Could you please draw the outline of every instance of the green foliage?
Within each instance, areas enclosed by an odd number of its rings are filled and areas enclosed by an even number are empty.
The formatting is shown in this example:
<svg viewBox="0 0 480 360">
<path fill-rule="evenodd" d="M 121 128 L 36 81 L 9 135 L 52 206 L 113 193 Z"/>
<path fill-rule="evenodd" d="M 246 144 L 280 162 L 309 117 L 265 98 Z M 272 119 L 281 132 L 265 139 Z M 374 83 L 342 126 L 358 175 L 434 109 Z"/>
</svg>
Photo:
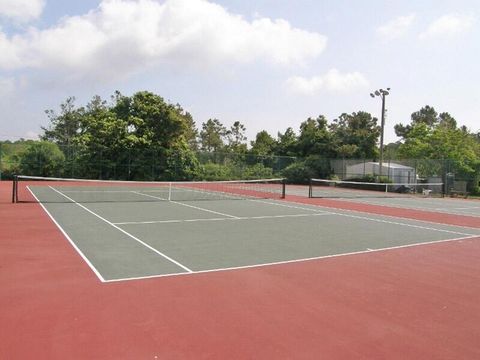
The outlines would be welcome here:
<svg viewBox="0 0 480 360">
<path fill-rule="evenodd" d="M 428 159 L 449 159 L 451 167 L 449 170 L 454 172 L 461 177 L 471 177 L 475 173 L 477 168 L 480 163 L 480 145 L 475 136 L 464 129 L 456 128 L 456 124 L 455 120 L 444 113 L 438 121 L 422 122 L 417 122 L 411 126 L 404 138 L 404 142 L 398 147 L 398 154 L 403 158 Z M 442 172 L 447 169 L 438 169 L 436 174 L 431 173 L 426 175 L 434 175 L 443 176 Z"/>
<path fill-rule="evenodd" d="M 305 166 L 311 169 L 312 177 L 319 178 L 328 178 L 331 173 L 330 163 L 329 159 L 318 155 L 309 155 L 305 160 Z"/>
<path fill-rule="evenodd" d="M 203 124 L 199 133 L 191 115 L 180 106 L 167 103 L 158 95 L 143 90 L 127 97 L 116 91 L 109 104 L 96 95 L 85 107 L 76 107 L 73 96 L 61 104 L 58 112 L 51 110 L 46 111 L 50 124 L 41 138 L 50 142 L 19 141 L 14 150 L 9 143 L 2 143 L 2 177 L 17 172 L 44 175 L 66 175 L 74 177 L 158 180 L 220 180 L 244 178 L 261 178 L 284 175 L 292 182 L 305 183 L 312 177 L 327 178 L 333 176 L 329 159 L 378 159 L 378 143 L 380 129 L 375 118 L 365 112 L 344 113 L 330 123 L 321 115 L 316 118 L 309 118 L 300 124 L 298 135 L 289 127 L 284 133 L 278 132 L 276 140 L 265 130 L 258 133 L 248 150 L 245 126 L 237 121 L 228 129 L 217 119 L 210 119 Z M 411 121 L 408 125 L 398 124 L 394 128 L 402 140 L 384 147 L 384 158 L 416 159 L 414 166 L 420 176 L 442 176 L 449 171 L 455 173 L 456 179 L 469 180 L 469 191 L 477 191 L 480 171 L 480 135 L 471 133 L 464 127 L 459 128 L 454 118 L 446 112 L 438 114 L 433 107 L 426 106 L 411 115 Z M 380 181 L 372 178 L 362 181 Z M 51 142 L 60 146 L 53 148 Z M 200 147 L 204 152 L 196 153 Z"/>
<path fill-rule="evenodd" d="M 332 134 L 334 151 L 341 157 L 348 158 L 375 158 L 378 152 L 376 146 L 377 141 L 380 135 L 380 128 L 377 124 L 377 119 L 372 117 L 369 113 L 360 111 L 360 112 L 349 114 L 343 114 L 330 125 L 330 130 Z"/>
<path fill-rule="evenodd" d="M 246 179 L 258 179 L 273 178 L 273 168 L 264 166 L 262 163 L 257 163 L 253 165 L 244 166 L 241 164 L 229 161 L 223 164 L 219 164 L 211 162 L 207 162 L 199 167 L 197 178 L 201 180 L 223 180 Z"/>
<path fill-rule="evenodd" d="M 200 142 L 202 150 L 210 152 L 214 152 L 221 151 L 225 145 L 224 141 L 227 131 L 224 125 L 217 119 L 209 119 L 207 122 L 202 124 L 202 129 L 200 132 Z"/>
<path fill-rule="evenodd" d="M 47 110 L 45 111 L 50 121 L 50 126 L 47 128 L 42 127 L 44 133 L 41 139 L 45 141 L 51 141 L 61 146 L 72 144 L 72 141 L 78 134 L 82 130 L 81 125 L 81 120 L 84 114 L 84 108 L 76 108 L 74 103 L 76 98 L 70 96 L 65 102 L 60 105 L 60 113 L 58 114 L 53 110 Z M 99 96 L 94 99 L 99 101 Z"/>
<path fill-rule="evenodd" d="M 403 138 L 408 137 L 410 132 L 414 126 L 421 124 L 428 128 L 435 126 L 438 122 L 438 115 L 434 108 L 427 105 L 418 111 L 411 114 L 411 125 L 396 124 L 394 127 L 397 136 Z"/>
<path fill-rule="evenodd" d="M 44 176 L 61 176 L 65 159 L 64 155 L 57 145 L 53 143 L 44 141 L 34 142 L 30 144 L 22 155 L 19 166 L 21 173 L 25 175 Z"/>
<path fill-rule="evenodd" d="M 196 147 L 197 132 L 192 117 L 179 106 L 166 103 L 162 97 L 142 90 L 129 97 L 116 92 L 112 98 L 112 104 L 108 104 L 96 95 L 85 108 L 75 108 L 71 97 L 62 106 L 59 116 L 52 110 L 47 112 L 51 122 L 50 127 L 46 129 L 43 138 L 51 140 L 61 145 L 68 144 L 64 151 L 67 158 L 65 163 L 66 173 L 81 177 L 96 178 L 145 179 L 149 180 L 162 179 L 192 179 L 197 175 L 198 163 L 193 152 Z M 68 136 L 62 136 L 66 132 Z"/>
<path fill-rule="evenodd" d="M 164 155 L 166 159 L 166 166 L 163 173 L 163 180 L 170 180 L 181 181 L 192 180 L 198 177 L 200 169 L 200 166 L 197 158 L 194 152 L 190 149 L 185 142 L 178 147 L 171 148 L 166 150 Z"/>
<path fill-rule="evenodd" d="M 272 178 L 273 176 L 273 169 L 270 167 L 265 167 L 262 163 L 258 163 L 252 166 L 248 166 L 244 169 L 243 173 L 242 178 L 247 179 L 265 179 Z"/>
<path fill-rule="evenodd" d="M 455 179 L 467 181 L 467 188 L 472 192 L 477 191 L 480 166 L 480 143 L 477 134 L 471 133 L 464 127 L 458 128 L 456 121 L 450 114 L 446 113 L 437 114 L 432 107 L 427 106 L 412 115 L 411 125 L 404 126 L 400 123 L 396 128 L 400 128 L 403 142 L 398 148 L 399 157 L 420 159 L 416 164 L 417 172 L 422 176 L 436 176 L 443 177 L 448 173 L 455 173 Z M 442 163 L 434 160 L 434 159 L 443 159 Z"/>
<path fill-rule="evenodd" d="M 200 180 L 212 181 L 213 180 L 229 180 L 232 176 L 231 167 L 224 165 L 212 163 L 211 162 L 201 166 L 198 175 Z"/>
<path fill-rule="evenodd" d="M 316 119 L 310 118 L 300 124 L 300 134 L 298 138 L 298 143 L 297 145 L 298 153 L 302 158 L 312 154 L 316 154 L 328 157 L 332 156 L 333 152 L 332 134 L 330 132 L 327 125 L 327 121 L 324 116 L 320 116 Z"/>
<path fill-rule="evenodd" d="M 250 152 L 255 155 L 271 155 L 275 148 L 276 143 L 273 137 L 266 131 L 264 130 L 257 133 L 255 141 L 251 141 L 251 148 Z"/>
<path fill-rule="evenodd" d="M 247 148 L 245 132 L 246 130 L 245 126 L 236 120 L 229 130 L 226 131 L 226 135 L 228 143 L 226 147 L 226 150 L 233 153 L 247 153 Z"/>
<path fill-rule="evenodd" d="M 32 140 L 25 140 L 21 139 L 21 140 L 13 142 L 9 141 L 0 142 L 0 152 L 1 179 L 12 179 L 14 175 L 20 173 L 20 163 L 22 155 L 26 150 L 34 141 Z"/>
<path fill-rule="evenodd" d="M 306 165 L 305 161 L 300 161 L 292 164 L 283 170 L 282 175 L 286 178 L 289 183 L 302 184 L 307 184 L 310 179 L 314 177 L 314 173 L 312 169 L 307 165 Z"/>
<path fill-rule="evenodd" d="M 297 136 L 294 131 L 290 126 L 283 134 L 278 131 L 277 142 L 275 152 L 277 155 L 284 156 L 297 156 L 297 140 L 298 142 Z"/>
<path fill-rule="evenodd" d="M 400 147 L 401 143 L 399 142 L 394 142 L 396 143 L 391 143 L 384 146 L 384 158 L 387 159 L 397 159 L 398 157 L 398 148 Z"/>
</svg>

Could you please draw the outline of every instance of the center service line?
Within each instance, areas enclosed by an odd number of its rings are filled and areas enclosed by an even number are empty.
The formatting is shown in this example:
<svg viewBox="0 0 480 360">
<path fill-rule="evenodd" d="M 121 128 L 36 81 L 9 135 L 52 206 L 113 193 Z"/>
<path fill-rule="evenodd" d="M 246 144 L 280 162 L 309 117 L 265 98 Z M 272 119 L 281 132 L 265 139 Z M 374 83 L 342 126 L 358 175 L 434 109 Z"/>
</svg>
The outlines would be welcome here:
<svg viewBox="0 0 480 360">
<path fill-rule="evenodd" d="M 232 215 L 227 214 L 211 210 L 195 206 L 171 200 L 143 193 L 135 191 L 133 193 L 144 196 L 157 199 L 159 200 L 163 200 L 168 201 L 175 204 L 191 208 L 198 210 L 215 214 L 235 219 L 239 219 L 239 217 Z"/>
</svg>

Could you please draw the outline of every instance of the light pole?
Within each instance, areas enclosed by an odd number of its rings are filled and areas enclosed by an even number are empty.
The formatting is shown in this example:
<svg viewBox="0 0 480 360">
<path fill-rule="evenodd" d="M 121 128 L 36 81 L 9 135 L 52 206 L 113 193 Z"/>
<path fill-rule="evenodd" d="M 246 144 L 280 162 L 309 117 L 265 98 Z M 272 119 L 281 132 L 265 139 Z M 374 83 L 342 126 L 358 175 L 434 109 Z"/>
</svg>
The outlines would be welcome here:
<svg viewBox="0 0 480 360">
<path fill-rule="evenodd" d="M 380 177 L 382 176 L 383 164 L 383 158 L 384 136 L 385 114 L 385 97 L 389 94 L 390 88 L 385 89 L 387 90 L 381 89 L 377 90 L 372 93 L 369 95 L 373 98 L 377 97 L 381 97 L 382 102 L 381 121 L 381 127 L 380 148 L 380 160 L 379 164 L 380 170 Z"/>
</svg>

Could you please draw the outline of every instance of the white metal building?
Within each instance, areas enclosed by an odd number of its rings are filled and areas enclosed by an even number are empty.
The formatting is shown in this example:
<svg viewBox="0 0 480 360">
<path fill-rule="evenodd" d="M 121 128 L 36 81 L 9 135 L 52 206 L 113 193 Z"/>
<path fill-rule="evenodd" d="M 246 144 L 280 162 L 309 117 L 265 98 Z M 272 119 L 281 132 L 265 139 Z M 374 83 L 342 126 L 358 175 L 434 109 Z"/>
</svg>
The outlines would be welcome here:
<svg viewBox="0 0 480 360">
<path fill-rule="evenodd" d="M 345 179 L 359 178 L 368 175 L 381 175 L 389 178 L 394 183 L 406 183 L 411 184 L 416 183 L 416 172 L 414 168 L 396 163 L 388 162 L 384 162 L 382 165 L 382 170 L 380 173 L 380 166 L 379 162 L 364 162 L 346 166 L 346 175 Z"/>
</svg>

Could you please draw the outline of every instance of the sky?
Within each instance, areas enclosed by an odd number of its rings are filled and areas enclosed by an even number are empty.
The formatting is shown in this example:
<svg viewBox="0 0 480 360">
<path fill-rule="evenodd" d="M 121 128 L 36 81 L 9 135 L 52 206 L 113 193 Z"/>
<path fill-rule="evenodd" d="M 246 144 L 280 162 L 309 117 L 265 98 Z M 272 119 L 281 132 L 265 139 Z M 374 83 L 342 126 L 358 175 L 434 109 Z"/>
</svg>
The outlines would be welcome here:
<svg viewBox="0 0 480 360">
<path fill-rule="evenodd" d="M 73 95 L 78 106 L 85 106 L 95 94 L 107 100 L 117 90 L 128 96 L 143 90 L 154 92 L 169 102 L 180 105 L 191 114 L 199 127 L 210 118 L 216 118 L 229 128 L 236 120 L 245 125 L 250 142 L 260 130 L 266 130 L 275 137 L 290 126 L 298 133 L 300 123 L 309 117 L 326 116 L 330 122 L 343 113 L 366 111 L 379 119 L 381 115 L 381 98 L 371 98 L 369 94 L 378 89 L 392 88 L 386 99 L 385 143 L 397 141 L 393 128 L 396 123 L 409 123 L 411 114 L 426 105 L 433 106 L 437 112 L 448 112 L 461 124 L 475 132 L 480 130 L 480 0 L 418 0 L 414 1 L 364 0 L 129 0 L 0 0 L 0 140 L 38 137 L 49 123 L 45 110 L 52 109 L 58 112 L 60 104 Z"/>
</svg>

